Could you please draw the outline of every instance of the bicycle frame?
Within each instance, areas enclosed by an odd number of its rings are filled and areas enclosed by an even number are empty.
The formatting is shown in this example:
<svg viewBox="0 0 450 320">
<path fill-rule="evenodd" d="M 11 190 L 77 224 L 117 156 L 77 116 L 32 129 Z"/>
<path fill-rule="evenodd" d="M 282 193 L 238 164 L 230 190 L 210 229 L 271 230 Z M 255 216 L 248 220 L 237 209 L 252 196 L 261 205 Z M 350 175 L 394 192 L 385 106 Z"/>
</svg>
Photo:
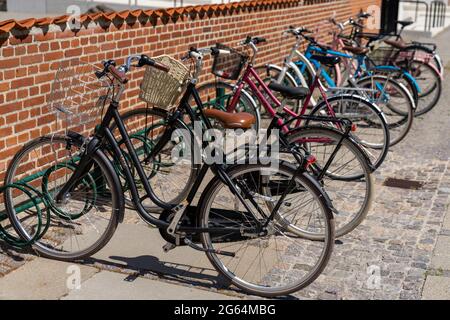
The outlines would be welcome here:
<svg viewBox="0 0 450 320">
<path fill-rule="evenodd" d="M 319 79 L 321 68 L 318 75 L 310 87 L 310 92 L 304 101 L 303 106 L 299 114 L 286 107 L 279 101 L 257 73 L 251 64 L 249 64 L 246 69 L 241 79 L 239 80 L 235 90 L 235 93 L 227 109 L 227 112 L 232 112 L 234 111 L 239 100 L 240 95 L 246 83 L 248 85 L 271 116 L 274 117 L 278 114 L 275 109 L 281 108 L 287 114 L 292 117 L 297 118 L 295 125 L 295 127 L 299 127 L 302 122 L 302 117 L 299 117 L 305 115 L 307 108 L 311 100 L 313 93 L 316 88 L 319 88 L 322 97 L 326 103 L 331 116 L 335 116 L 334 111 L 330 105 L 328 104 L 326 90 L 321 84 Z M 288 133 L 289 129 L 280 118 L 278 124 L 284 133 Z M 266 98 L 263 94 L 267 95 L 275 106 L 274 109 L 271 104 Z M 258 84 L 262 91 L 258 89 Z M 255 79 L 255 82 L 251 79 Z"/>
<path fill-rule="evenodd" d="M 309 45 L 306 52 L 305 57 L 306 59 L 310 59 L 314 52 L 330 55 L 337 56 L 344 59 L 346 63 L 347 68 L 353 64 L 349 61 L 356 61 L 356 68 L 352 77 L 353 79 L 359 77 L 364 74 L 373 75 L 373 72 L 370 70 L 375 70 L 383 72 L 401 72 L 403 76 L 407 77 L 414 86 L 418 93 L 422 92 L 421 91 L 416 79 L 407 71 L 395 66 L 376 66 L 371 69 L 367 67 L 366 63 L 366 59 L 370 59 L 368 57 L 361 55 L 355 56 L 344 53 L 338 51 L 330 50 L 325 50 L 321 48 L 317 47 L 313 45 Z M 322 75 L 329 86 L 332 88 L 336 87 L 336 84 L 326 70 L 322 70 Z M 377 83 L 377 89 L 383 91 L 383 86 Z M 319 64 L 315 61 L 311 60 L 314 65 Z"/>
<path fill-rule="evenodd" d="M 171 224 L 155 217 L 142 206 L 142 200 L 149 198 L 158 206 L 166 210 L 183 210 L 183 216 L 187 212 L 186 208 L 190 206 L 205 176 L 209 169 L 229 187 L 249 213 L 253 212 L 244 198 L 249 199 L 259 214 L 268 219 L 266 225 L 275 215 L 275 209 L 268 218 L 245 188 L 241 188 L 241 193 L 227 174 L 224 166 L 215 163 L 209 164 L 205 163 L 201 166 L 199 174 L 185 201 L 179 205 L 168 205 L 158 200 L 151 188 L 149 182 L 133 145 L 118 110 L 119 104 L 117 99 L 113 99 L 93 137 L 85 141 L 86 148 L 75 171 L 55 198 L 60 202 L 69 191 L 76 186 L 77 182 L 87 174 L 93 165 L 92 155 L 106 145 L 111 149 L 114 158 L 118 159 L 130 189 L 133 202 L 138 213 L 145 221 L 160 228 L 168 228 Z M 193 82 L 187 85 L 186 91 L 180 102 L 179 106 L 174 113 L 168 115 L 169 129 L 165 130 L 161 138 L 147 157 L 150 159 L 157 155 L 172 138 L 172 133 L 176 130 L 175 123 L 181 123 L 185 111 L 192 120 L 196 119 L 194 111 L 188 103 L 191 96 L 193 97 L 200 113 L 201 119 L 209 130 L 213 127 L 210 122 L 203 114 L 203 105 Z M 177 231 L 192 234 L 210 232 L 229 232 L 234 228 L 205 228 L 181 226 Z M 110 127 L 114 120 L 131 160 L 131 166 L 124 160 L 123 153 L 112 133 Z M 135 169 L 144 188 L 146 196 L 140 198 L 135 180 L 131 172 L 131 168 Z M 288 189 L 280 196 L 281 203 L 287 194 Z M 258 227 L 264 227 L 255 216 Z M 300 166 L 296 169 L 300 172 L 304 169 Z M 210 142 L 204 142 L 207 146 Z M 293 176 L 291 183 L 296 176 Z M 195 139 L 191 139 L 193 144 Z M 236 228 L 237 232 L 241 230 Z"/>
<path fill-rule="evenodd" d="M 303 106 L 299 115 L 286 107 L 278 100 L 260 77 L 250 63 L 246 69 L 242 77 L 238 82 L 232 99 L 227 108 L 227 112 L 233 112 L 239 100 L 240 95 L 246 83 L 249 86 L 260 102 L 262 103 L 273 119 L 268 128 L 269 131 L 275 128 L 281 129 L 282 133 L 288 136 L 296 131 L 302 124 L 302 120 L 319 121 L 325 121 L 333 123 L 339 129 L 344 133 L 342 137 L 325 165 L 320 172 L 314 172 L 320 180 L 330 166 L 336 155 L 340 149 L 342 141 L 347 137 L 348 139 L 351 129 L 351 121 L 347 119 L 339 119 L 335 117 L 334 111 L 328 102 L 326 91 L 320 81 L 320 73 L 322 69 L 321 67 L 309 89 L 310 91 L 309 95 L 305 98 Z M 316 116 L 311 116 L 305 115 L 306 111 L 315 88 L 319 88 L 321 94 L 327 106 L 330 117 Z M 275 109 L 282 107 L 282 110 L 293 118 L 284 123 L 280 115 Z M 327 142 L 327 139 L 319 137 L 297 141 L 298 143 L 319 142 Z M 266 98 L 264 94 L 269 97 L 271 101 L 275 104 L 276 108 L 273 108 L 270 102 Z M 295 123 L 293 129 L 288 128 L 290 123 Z M 372 165 L 368 157 L 366 156 L 367 162 L 371 168 Z M 287 142 L 281 134 L 282 142 L 286 144 Z M 343 122 L 347 122 L 343 131 Z M 256 79 L 253 82 L 252 78 Z M 256 85 L 259 85 L 261 89 Z"/>
</svg>

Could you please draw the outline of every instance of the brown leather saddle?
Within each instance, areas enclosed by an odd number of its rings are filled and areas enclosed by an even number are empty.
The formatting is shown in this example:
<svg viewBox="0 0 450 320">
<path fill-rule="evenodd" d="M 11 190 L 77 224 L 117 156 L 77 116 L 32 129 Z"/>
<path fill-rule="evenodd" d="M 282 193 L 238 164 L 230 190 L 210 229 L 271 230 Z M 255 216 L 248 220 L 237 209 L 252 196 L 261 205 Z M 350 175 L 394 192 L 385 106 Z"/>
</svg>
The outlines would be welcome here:
<svg viewBox="0 0 450 320">
<path fill-rule="evenodd" d="M 229 129 L 250 129 L 256 121 L 255 117 L 252 114 L 244 112 L 235 113 L 231 113 L 215 109 L 206 109 L 202 111 L 206 117 L 215 119 L 221 123 L 224 128 Z"/>
</svg>

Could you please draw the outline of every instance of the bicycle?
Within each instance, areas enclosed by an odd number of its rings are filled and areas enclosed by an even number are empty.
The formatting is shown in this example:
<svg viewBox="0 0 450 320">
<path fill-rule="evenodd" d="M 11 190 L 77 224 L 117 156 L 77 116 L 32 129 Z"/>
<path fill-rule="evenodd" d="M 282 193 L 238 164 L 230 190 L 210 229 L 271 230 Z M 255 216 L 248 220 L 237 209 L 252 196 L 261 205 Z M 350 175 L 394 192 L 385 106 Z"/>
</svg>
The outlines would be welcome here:
<svg viewBox="0 0 450 320">
<path fill-rule="evenodd" d="M 354 40 L 360 46 L 362 45 L 361 40 L 364 39 L 368 41 L 367 45 L 375 41 L 392 38 L 391 40 L 395 41 L 399 48 L 406 51 L 411 51 L 420 52 L 420 55 L 431 55 L 432 59 L 432 64 L 441 75 L 444 76 L 445 69 L 442 62 L 442 59 L 437 52 L 437 47 L 435 43 L 428 43 L 413 41 L 407 43 L 402 36 L 404 29 L 408 26 L 412 25 L 415 22 L 408 20 L 398 20 L 397 24 L 401 26 L 400 32 L 394 32 L 386 34 L 384 33 L 376 34 L 363 32 L 364 26 L 363 24 L 365 20 L 371 17 L 371 15 L 367 13 L 361 13 L 357 15 L 357 24 L 354 24 L 349 40 Z"/>
<path fill-rule="evenodd" d="M 352 93 L 337 94 L 329 97 L 319 79 L 322 67 L 318 72 L 313 83 L 310 88 L 296 87 L 291 86 L 280 89 L 287 93 L 285 98 L 297 101 L 303 100 L 303 107 L 299 113 L 295 113 L 295 103 L 293 108 L 286 107 L 275 95 L 280 87 L 274 83 L 270 86 L 266 85 L 253 66 L 254 60 L 258 50 L 254 43 L 249 40 L 256 39 L 249 37 L 241 44 L 249 46 L 253 52 L 253 58 L 247 66 L 231 92 L 225 93 L 231 98 L 227 108 L 227 112 L 233 112 L 233 106 L 240 98 L 241 93 L 246 91 L 244 86 L 248 87 L 250 91 L 262 105 L 261 109 L 268 111 L 270 117 L 274 114 L 270 111 L 273 105 L 289 117 L 295 117 L 306 113 L 312 99 L 314 90 L 318 88 L 323 100 L 314 107 L 310 115 L 328 115 L 334 117 L 348 118 L 358 126 L 358 132 L 354 134 L 354 138 L 366 151 L 374 168 L 378 168 L 382 163 L 388 152 L 390 139 L 388 126 L 382 111 L 375 105 L 363 97 Z M 328 57 L 316 56 L 326 65 L 335 65 L 339 60 L 328 59 Z M 213 85 L 205 84 L 198 88 L 200 92 L 203 87 L 211 87 L 215 84 L 221 88 L 226 88 L 230 85 L 223 85 L 224 81 L 215 81 Z M 297 127 L 301 125 L 301 121 L 294 123 Z"/>
<path fill-rule="evenodd" d="M 310 97 L 309 91 L 302 88 L 294 88 L 272 84 L 268 88 L 255 72 L 252 66 L 257 52 L 256 45 L 265 39 L 257 37 L 253 38 L 249 37 L 241 43 L 253 49 L 254 53 L 251 61 L 247 66 L 240 81 L 236 84 L 232 93 L 219 92 L 219 97 L 208 100 L 207 104 L 213 107 L 217 104 L 213 101 L 225 101 L 229 103 L 218 108 L 233 112 L 234 103 L 239 100 L 244 84 L 252 88 L 251 94 L 257 96 L 260 102 L 273 119 L 267 129 L 268 133 L 275 128 L 279 130 L 281 135 L 285 136 L 289 144 L 298 144 L 305 147 L 310 154 L 319 158 L 317 167 L 310 166 L 312 173 L 321 183 L 333 202 L 333 206 L 338 217 L 337 222 L 336 235 L 341 236 L 348 233 L 358 226 L 367 214 L 370 208 L 372 191 L 373 188 L 371 174 L 374 169 L 369 158 L 359 145 L 356 138 L 352 138 L 355 133 L 350 131 L 336 119 L 345 118 L 346 114 L 335 116 L 332 108 L 327 116 L 310 116 L 303 113 L 295 114 L 274 96 L 274 92 L 280 93 L 284 98 L 296 100 Z M 241 74 L 242 65 L 236 70 L 231 70 L 225 66 L 233 65 L 224 60 L 224 70 L 212 70 L 216 74 Z M 223 86 L 221 80 L 198 87 L 200 92 L 210 90 L 215 83 L 220 90 L 229 86 Z M 348 202 L 340 201 L 354 197 L 354 207 L 348 210 Z M 335 129 L 324 127 L 323 123 L 331 123 Z M 270 101 L 275 105 L 279 103 L 278 112 L 272 107 Z M 323 126 L 312 126 L 311 124 L 317 122 Z M 354 100 L 360 102 L 359 98 L 351 96 Z M 303 122 L 310 124 L 301 127 Z M 217 45 L 221 48 L 225 46 L 221 44 Z M 309 104 L 305 100 L 305 105 Z M 348 192 L 352 193 L 351 197 Z"/>
<path fill-rule="evenodd" d="M 135 148 L 124 126 L 118 110 L 119 102 L 127 81 L 125 73 L 130 69 L 134 61 L 138 61 L 135 67 L 148 66 L 159 69 L 150 71 L 154 74 L 174 80 L 163 84 L 179 93 L 180 81 L 167 71 L 167 67 L 144 56 L 130 56 L 124 66 L 116 68 L 113 61 L 105 61 L 103 71 L 96 74 L 100 77 L 110 77 L 114 84 L 112 99 L 93 136 L 86 138 L 71 131 L 64 137 L 52 137 L 64 144 L 78 147 L 77 157 L 70 157 L 78 165 L 51 194 L 52 203 L 60 205 L 83 200 L 87 190 L 83 189 L 77 195 L 78 186 L 92 177 L 100 185 L 101 180 L 105 180 L 104 194 L 110 194 L 109 211 L 114 213 L 108 222 L 106 237 L 101 236 L 95 247 L 79 252 L 40 251 L 47 256 L 63 260 L 81 259 L 99 250 L 112 235 L 118 222 L 123 218 L 124 198 L 119 177 L 107 155 L 112 150 L 112 155 L 120 166 L 131 191 L 133 203 L 139 215 L 145 222 L 157 226 L 168 243 L 164 247 L 165 252 L 183 244 L 205 253 L 218 272 L 236 286 L 249 293 L 270 297 L 292 293 L 308 285 L 318 277 L 330 258 L 334 241 L 334 220 L 329 199 L 320 186 L 306 171 L 307 161 L 303 160 L 304 166 L 293 166 L 280 162 L 276 168 L 266 164 L 259 164 L 224 166 L 217 163 L 203 163 L 199 173 L 185 200 L 178 204 L 164 202 L 155 195 Z M 201 70 L 203 57 L 201 50 L 190 50 L 188 57 L 195 61 L 196 70 L 187 82 L 185 90 L 177 107 L 167 114 L 167 124 L 162 130 L 162 135 L 147 158 L 149 162 L 154 161 L 165 147 L 173 148 L 172 133 L 177 129 L 186 129 L 183 119 L 186 115 L 193 121 L 200 119 L 210 129 L 209 117 L 215 118 L 228 128 L 250 129 L 255 121 L 253 116 L 245 113 L 233 114 L 217 111 L 207 113 L 194 86 Z M 18 233 L 25 239 L 31 237 L 15 214 L 14 196 L 9 192 L 5 192 L 8 214 Z M 196 208 L 191 204 L 209 168 L 214 176 L 202 194 Z M 158 218 L 146 211 L 141 203 L 146 197 L 165 210 Z M 296 236 L 298 229 L 305 233 L 321 230 L 324 239 L 316 243 Z M 110 129 L 112 121 L 116 123 L 129 158 L 125 156 Z M 14 180 L 15 169 L 20 164 L 13 161 L 8 170 L 6 181 Z M 136 171 L 146 196 L 140 196 L 132 170 Z M 195 112 L 187 102 L 192 95 L 198 105 Z M 293 269 L 292 260 L 305 266 L 302 270 Z M 295 216 L 295 221 L 286 219 L 300 209 L 303 216 Z M 292 154 L 301 162 L 301 155 L 292 148 Z M 199 237 L 202 247 L 195 243 L 194 236 Z M 195 138 L 189 144 L 195 151 Z M 264 260 L 262 254 L 267 254 L 272 258 Z M 102 192 L 96 189 L 98 199 Z M 209 141 L 205 141 L 203 146 L 209 145 Z M 188 137 L 193 133 L 187 130 Z M 94 192 L 92 185 L 89 191 Z M 175 86 L 168 86 L 169 82 Z"/>
<path fill-rule="evenodd" d="M 284 81 L 289 85 L 296 86 L 306 83 L 310 86 L 317 75 L 317 69 L 321 68 L 319 76 L 321 85 L 325 87 L 323 83 L 327 84 L 330 91 L 343 90 L 352 90 L 374 103 L 380 108 L 386 118 L 390 133 L 389 145 L 393 146 L 405 138 L 411 128 L 414 116 L 415 104 L 407 89 L 394 78 L 390 70 L 386 75 L 380 74 L 367 73 L 366 56 L 367 50 L 363 51 L 358 48 L 344 47 L 352 51 L 354 55 L 349 55 L 318 44 L 315 39 L 305 34 L 312 32 L 304 28 L 295 29 L 292 27 L 283 34 L 296 36 L 296 41 L 290 54 L 286 59 L 283 67 L 268 65 L 262 68 L 268 76 L 268 81 L 274 80 L 280 83 Z M 342 62 L 346 69 L 350 70 L 353 66 L 352 61 L 357 61 L 357 66 L 348 79 L 348 87 L 338 87 L 327 70 L 336 70 L 332 74 L 341 79 L 340 66 Z M 340 58 L 340 62 L 326 69 L 311 57 L 315 54 L 334 56 Z M 310 43 L 304 55 L 298 51 L 303 39 L 307 39 Z M 384 72 L 387 68 L 381 67 L 376 70 Z M 294 57 L 299 59 L 293 62 Z M 292 77 L 294 81 L 289 80 Z"/>
<path fill-rule="evenodd" d="M 409 21 L 397 21 L 402 27 L 399 33 L 395 34 L 375 34 L 365 33 L 361 31 L 365 26 L 350 19 L 348 23 L 352 24 L 352 31 L 350 36 L 341 36 L 341 38 L 354 43 L 360 47 L 362 38 L 367 41 L 365 47 L 371 49 L 371 56 L 379 56 L 382 60 L 382 64 L 387 64 L 397 66 L 409 72 L 417 81 L 417 85 L 419 89 L 416 93 L 413 87 L 409 86 L 413 93 L 416 101 L 416 108 L 415 115 L 420 116 L 430 111 L 438 102 L 442 93 L 442 82 L 444 74 L 444 70 L 441 58 L 436 52 L 436 45 L 416 42 L 409 43 L 405 43 L 401 35 L 405 27 L 412 23 Z M 376 48 L 382 40 L 389 47 L 384 47 Z M 394 40 L 388 38 L 394 36 Z"/>
</svg>

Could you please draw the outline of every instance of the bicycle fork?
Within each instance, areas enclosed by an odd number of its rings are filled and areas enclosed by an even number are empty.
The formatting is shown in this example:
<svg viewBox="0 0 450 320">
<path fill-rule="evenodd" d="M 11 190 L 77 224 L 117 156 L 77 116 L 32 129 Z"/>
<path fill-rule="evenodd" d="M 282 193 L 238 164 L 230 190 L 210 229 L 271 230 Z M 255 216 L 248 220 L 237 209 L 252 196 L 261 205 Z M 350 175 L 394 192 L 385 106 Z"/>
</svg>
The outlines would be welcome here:
<svg viewBox="0 0 450 320">
<path fill-rule="evenodd" d="M 78 165 L 69 179 L 63 186 L 56 196 L 55 199 L 56 203 L 59 204 L 63 203 L 64 201 L 70 193 L 85 176 L 91 169 L 94 163 L 93 158 L 94 153 L 96 152 L 100 144 L 99 138 L 93 137 L 88 139 L 84 139 L 83 137 L 73 133 L 71 134 L 69 131 L 68 135 L 70 139 L 78 138 L 84 140 L 82 146 L 84 146 L 84 150 Z M 74 136 L 77 135 L 77 137 Z"/>
</svg>

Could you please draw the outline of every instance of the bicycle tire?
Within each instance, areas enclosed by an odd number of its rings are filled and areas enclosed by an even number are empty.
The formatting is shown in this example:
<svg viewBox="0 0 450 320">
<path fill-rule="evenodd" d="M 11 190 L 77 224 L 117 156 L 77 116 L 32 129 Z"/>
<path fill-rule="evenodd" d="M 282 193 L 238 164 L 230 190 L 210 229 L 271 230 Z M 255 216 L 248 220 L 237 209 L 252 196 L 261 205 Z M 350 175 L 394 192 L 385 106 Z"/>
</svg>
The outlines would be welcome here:
<svg viewBox="0 0 450 320">
<path fill-rule="evenodd" d="M 280 163 L 279 171 L 288 175 L 295 176 L 296 182 L 300 183 L 311 192 L 313 198 L 316 199 L 321 210 L 324 223 L 326 230 L 327 230 L 325 240 L 321 242 L 307 242 L 325 245 L 317 262 L 307 275 L 303 277 L 298 282 L 279 287 L 271 287 L 252 283 L 243 279 L 246 275 L 236 275 L 240 270 L 232 270 L 226 266 L 217 253 L 210 250 L 215 248 L 211 239 L 214 236 L 209 233 L 201 233 L 201 240 L 203 247 L 208 250 L 206 254 L 208 258 L 217 271 L 234 285 L 248 293 L 266 297 L 272 297 L 286 295 L 297 291 L 309 285 L 320 275 L 330 259 L 334 243 L 334 219 L 326 197 L 318 184 L 306 173 L 297 174 L 295 168 Z M 208 227 L 210 222 L 211 203 L 224 185 L 220 178 L 215 177 L 207 186 L 199 202 L 199 221 L 201 227 Z M 227 172 L 231 179 L 259 170 L 265 170 L 271 167 L 270 165 L 240 165 L 230 168 Z M 245 252 L 246 259 L 254 253 L 250 250 Z M 288 272 L 294 275 L 293 270 L 284 270 Z M 303 255 L 297 255 L 298 259 Z M 295 239 L 302 239 L 296 236 Z M 245 256 L 240 254 L 239 257 Z"/>
<path fill-rule="evenodd" d="M 389 146 L 391 147 L 402 141 L 408 134 L 412 126 L 415 115 L 416 106 L 412 97 L 404 85 L 392 79 L 383 76 L 373 75 L 357 80 L 358 87 L 369 88 L 373 88 L 373 84 L 370 82 L 379 81 L 386 89 L 386 83 L 389 83 L 390 88 L 394 88 L 398 94 L 394 96 L 392 91 L 388 93 L 389 101 L 381 101 L 382 97 L 374 102 L 384 113 L 390 132 L 390 139 Z M 391 103 L 392 99 L 399 99 L 400 97 L 404 102 L 404 106 L 401 111 L 398 106 L 400 105 L 399 101 L 395 100 L 395 103 Z"/>
<path fill-rule="evenodd" d="M 43 244 L 45 234 L 33 244 L 33 249 L 43 257 L 64 261 L 69 261 L 80 260 L 90 256 L 102 249 L 109 241 L 113 235 L 119 222 L 123 219 L 124 209 L 124 202 L 119 180 L 110 162 L 106 156 L 101 150 L 97 150 L 92 156 L 94 162 L 101 172 L 101 178 L 105 179 L 108 197 L 108 204 L 111 209 L 111 216 L 106 225 L 104 230 L 95 242 L 80 250 L 76 251 L 63 251 L 62 249 L 52 248 L 53 241 L 50 234 L 49 244 Z M 18 151 L 10 163 L 7 170 L 5 178 L 5 184 L 9 184 L 14 183 L 15 174 L 21 164 L 21 160 L 31 151 L 43 145 L 50 144 L 55 142 L 65 145 L 70 138 L 63 136 L 43 136 L 29 142 Z M 5 204 L 8 216 L 15 231 L 24 239 L 28 241 L 32 238 L 22 223 L 16 212 L 12 193 L 5 190 Z M 62 246 L 66 249 L 65 244 L 69 239 L 64 239 Z M 97 205 L 104 206 L 104 203 L 97 203 Z M 72 146 L 78 143 L 73 141 Z M 94 230 L 99 234 L 98 228 Z M 76 241 L 79 246 L 78 238 L 77 237 Z M 51 196 L 49 195 L 43 194 L 43 196 Z M 80 223 L 77 218 L 77 223 Z"/>
<path fill-rule="evenodd" d="M 334 159 L 328 171 L 320 182 L 330 198 L 336 211 L 335 220 L 336 238 L 341 237 L 349 233 L 359 226 L 365 218 L 370 210 L 373 197 L 374 185 L 371 166 L 367 157 L 357 143 L 347 137 L 343 137 L 342 132 L 332 128 L 317 126 L 304 126 L 293 132 L 288 138 L 289 143 L 299 143 L 303 137 L 307 141 L 307 138 L 312 136 L 330 139 L 337 144 L 341 141 L 342 145 L 340 150 Z M 313 152 L 318 151 L 318 147 L 312 147 L 313 151 L 311 149 L 311 145 L 306 145 L 308 142 L 304 142 L 302 146 L 308 150 L 316 159 L 316 163 L 310 167 L 309 171 L 319 166 L 318 173 L 322 172 L 321 168 L 329 159 Z M 357 169 L 355 174 L 350 175 L 350 171 L 345 171 L 341 175 L 338 170 L 345 169 L 337 160 L 343 161 L 345 166 Z M 355 160 L 349 160 L 350 157 L 343 157 L 342 147 L 350 152 Z M 364 196 L 362 201 L 356 201 L 356 197 L 362 196 L 354 193 L 358 190 L 363 190 Z M 352 197 L 351 206 L 355 209 L 351 213 L 348 208 L 350 204 L 340 202 L 344 199 L 350 200 Z M 313 240 L 320 240 L 324 237 L 319 235 L 313 237 L 306 235 L 300 235 Z M 349 190 L 349 195 L 344 193 L 345 190 Z M 363 183 L 365 186 L 358 189 Z M 327 143 L 330 145 L 334 146 L 334 143 Z M 356 174 L 359 170 L 362 174 Z M 347 220 L 343 221 L 345 215 Z M 316 173 L 312 172 L 314 177 Z M 326 153 L 326 145 L 324 151 Z"/>
<path fill-rule="evenodd" d="M 378 143 L 368 143 L 358 138 L 361 134 L 357 134 L 362 131 L 357 129 L 357 132 L 352 134 L 355 140 L 365 151 L 369 156 L 373 167 L 376 169 L 382 164 L 388 154 L 390 138 L 387 122 L 381 110 L 372 103 L 361 97 L 354 95 L 342 94 L 344 95 L 333 96 L 324 101 L 319 102 L 313 109 L 310 114 L 313 115 L 318 115 L 323 110 L 327 110 L 325 114 L 328 114 L 328 105 L 332 105 L 336 101 L 342 100 L 344 99 L 353 103 L 363 106 L 363 109 L 368 110 L 369 115 L 377 120 L 375 124 L 381 132 L 382 138 Z M 367 126 L 370 128 L 374 126 L 374 121 L 371 119 L 372 125 Z M 343 115 L 342 117 L 352 119 L 350 116 Z M 379 154 L 373 154 L 374 150 L 378 150 Z M 310 120 L 305 123 L 310 125 Z M 360 124 L 359 128 L 363 127 Z"/>
</svg>

